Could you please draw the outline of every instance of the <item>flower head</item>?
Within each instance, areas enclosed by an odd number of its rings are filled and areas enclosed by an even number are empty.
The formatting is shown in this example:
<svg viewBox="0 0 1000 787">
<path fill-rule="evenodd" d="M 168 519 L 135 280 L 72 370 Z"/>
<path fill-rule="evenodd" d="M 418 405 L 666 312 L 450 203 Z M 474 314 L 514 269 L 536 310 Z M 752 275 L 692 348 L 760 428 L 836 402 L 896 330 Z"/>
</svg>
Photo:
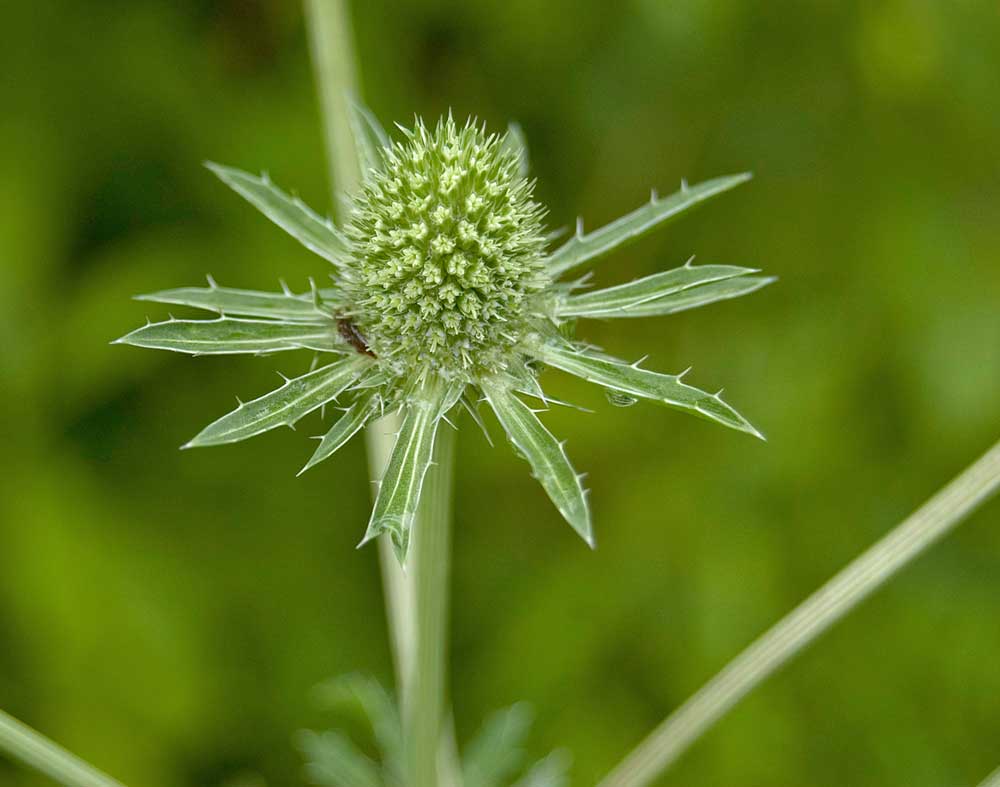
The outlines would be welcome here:
<svg viewBox="0 0 1000 787">
<path fill-rule="evenodd" d="M 751 269 L 725 265 L 685 265 L 607 289 L 585 290 L 582 281 L 556 282 L 618 247 L 749 178 L 744 175 L 713 179 L 651 202 L 588 235 L 581 230 L 550 253 L 542 225 L 543 209 L 533 201 L 525 145 L 516 127 L 499 137 L 470 122 L 460 127 L 449 117 L 430 130 L 420 121 L 393 143 L 366 109 L 356 108 L 356 141 L 364 179 L 340 228 L 274 186 L 268 179 L 210 163 L 215 174 L 310 250 L 332 262 L 331 285 L 298 295 L 287 289 L 274 293 L 210 286 L 157 292 L 141 299 L 216 311 L 217 320 L 173 320 L 145 325 L 117 342 L 194 354 L 267 353 L 300 349 L 312 350 L 327 361 L 213 422 L 186 445 L 197 446 L 237 442 L 281 425 L 291 425 L 309 413 L 334 403 L 344 407 L 303 470 L 332 455 L 371 420 L 389 412 L 400 412 L 400 426 L 363 543 L 388 532 L 403 560 L 439 424 L 455 406 L 463 406 L 479 421 L 478 404 L 485 400 L 564 518 L 592 546 L 593 536 L 587 496 L 560 443 L 545 427 L 523 397 L 550 403 L 537 378 L 543 366 L 554 367 L 604 387 L 615 402 L 654 401 L 760 437 L 760 433 L 717 395 L 687 385 L 680 375 L 662 374 L 616 359 L 570 337 L 578 318 L 646 317 L 669 314 L 752 292 L 772 281 Z"/>
<path fill-rule="evenodd" d="M 498 138 L 469 123 L 460 129 L 450 117 L 430 132 L 420 121 L 404 141 L 385 149 L 384 167 L 373 171 L 355 200 L 346 231 L 352 256 L 344 278 L 344 292 L 353 319 L 373 351 L 395 374 L 408 375 L 429 367 L 448 377 L 471 381 L 480 374 L 502 371 L 526 332 L 533 299 L 548 283 L 541 255 L 545 244 L 541 221 L 542 208 L 531 200 L 532 184 L 519 176 L 517 155 Z"/>
</svg>

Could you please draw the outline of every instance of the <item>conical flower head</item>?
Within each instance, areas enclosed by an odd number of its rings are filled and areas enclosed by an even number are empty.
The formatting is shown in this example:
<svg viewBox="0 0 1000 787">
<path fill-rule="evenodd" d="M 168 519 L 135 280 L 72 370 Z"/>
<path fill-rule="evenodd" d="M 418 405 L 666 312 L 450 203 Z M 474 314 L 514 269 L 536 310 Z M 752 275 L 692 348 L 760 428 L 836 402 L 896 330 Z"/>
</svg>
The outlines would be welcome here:
<svg viewBox="0 0 1000 787">
<path fill-rule="evenodd" d="M 527 172 L 527 150 L 515 126 L 500 138 L 469 122 L 460 128 L 450 117 L 430 130 L 420 122 L 393 143 L 368 111 L 357 107 L 353 123 L 363 182 L 357 194 L 344 195 L 348 219 L 339 228 L 263 177 L 216 165 L 208 165 L 224 181 L 299 242 L 331 263 L 331 286 L 297 294 L 286 288 L 272 293 L 220 287 L 210 278 L 208 288 L 181 288 L 142 296 L 148 300 L 216 311 L 215 320 L 170 320 L 139 327 L 118 342 L 194 354 L 265 353 L 306 349 L 318 354 L 311 369 L 207 425 L 187 446 L 209 446 L 239 441 L 298 421 L 316 410 L 343 410 L 320 441 L 303 471 L 330 457 L 367 424 L 385 413 L 398 412 L 398 428 L 363 542 L 388 533 L 401 561 L 405 556 L 439 427 L 459 405 L 484 428 L 479 406 L 484 401 L 563 517 L 588 544 L 594 544 L 590 510 L 581 477 L 569 462 L 564 443 L 551 434 L 525 396 L 545 406 L 552 403 L 538 381 L 539 371 L 549 366 L 602 387 L 615 404 L 648 400 L 760 437 L 760 433 L 718 394 L 689 385 L 682 374 L 661 374 L 618 359 L 572 337 L 578 320 L 651 317 L 676 313 L 750 293 L 773 281 L 750 268 L 717 264 L 681 266 L 609 288 L 586 290 L 583 280 L 557 281 L 748 179 L 744 174 L 709 180 L 648 203 L 592 233 L 577 232 L 557 248 L 546 251 L 541 208 L 532 201 Z"/>
<path fill-rule="evenodd" d="M 371 173 L 354 203 L 346 233 L 351 243 L 352 260 L 345 274 L 345 299 L 351 306 L 351 316 L 373 353 L 397 373 L 406 376 L 430 367 L 448 378 L 470 379 L 507 368 L 527 329 L 525 318 L 533 296 L 544 289 L 548 281 L 543 264 L 542 208 L 531 199 L 532 184 L 519 175 L 516 151 L 471 122 L 459 128 L 450 116 L 430 131 L 421 122 L 401 140 L 383 151 L 384 167 Z"/>
</svg>

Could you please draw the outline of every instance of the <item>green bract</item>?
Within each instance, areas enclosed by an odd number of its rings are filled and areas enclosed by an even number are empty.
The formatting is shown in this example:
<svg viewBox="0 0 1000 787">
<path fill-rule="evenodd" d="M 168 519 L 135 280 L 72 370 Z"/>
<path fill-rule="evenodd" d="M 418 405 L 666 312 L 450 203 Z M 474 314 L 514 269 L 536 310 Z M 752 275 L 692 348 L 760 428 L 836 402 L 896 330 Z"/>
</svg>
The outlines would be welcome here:
<svg viewBox="0 0 1000 787">
<path fill-rule="evenodd" d="M 196 354 L 263 353 L 302 349 L 324 354 L 330 360 L 222 417 L 190 441 L 189 447 L 234 442 L 298 420 L 330 403 L 343 409 L 303 470 L 330 456 L 371 420 L 398 410 L 401 423 L 362 544 L 387 532 L 403 560 L 438 431 L 450 410 L 461 404 L 479 422 L 478 403 L 485 400 L 564 518 L 592 546 L 594 541 L 585 491 L 563 448 L 521 396 L 549 402 L 536 377 L 543 366 L 552 366 L 603 387 L 619 403 L 648 399 L 759 437 L 761 433 L 719 397 L 686 384 L 680 375 L 659 374 L 608 356 L 567 336 L 577 319 L 663 315 L 747 294 L 773 281 L 746 267 L 691 264 L 603 290 L 582 291 L 582 283 L 554 281 L 747 180 L 747 175 L 718 178 L 658 199 L 591 233 L 581 230 L 552 252 L 546 252 L 541 206 L 532 201 L 524 141 L 515 126 L 504 136 L 490 135 L 470 122 L 459 128 L 449 116 L 430 131 L 421 121 L 393 143 L 367 110 L 356 108 L 354 127 L 363 182 L 357 194 L 344 196 L 350 207 L 340 228 L 261 177 L 210 163 L 214 173 L 304 246 L 332 263 L 331 284 L 305 293 L 248 291 L 217 286 L 178 288 L 140 297 L 147 300 L 216 311 L 213 320 L 174 320 L 144 326 L 118 340 L 122 343 Z"/>
</svg>

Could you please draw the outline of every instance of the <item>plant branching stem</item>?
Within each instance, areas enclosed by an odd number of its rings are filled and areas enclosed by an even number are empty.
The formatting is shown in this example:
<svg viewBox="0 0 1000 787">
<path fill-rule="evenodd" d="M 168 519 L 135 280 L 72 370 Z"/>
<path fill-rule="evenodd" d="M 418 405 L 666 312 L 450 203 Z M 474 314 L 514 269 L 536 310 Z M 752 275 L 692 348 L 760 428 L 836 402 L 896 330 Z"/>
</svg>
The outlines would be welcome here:
<svg viewBox="0 0 1000 787">
<path fill-rule="evenodd" d="M 998 442 L 906 520 L 854 561 L 753 643 L 651 733 L 598 787 L 641 787 L 648 784 L 670 766 L 706 731 L 748 693 L 765 680 L 901 569 L 953 528 L 1000 488 L 1000 446 Z"/>
<path fill-rule="evenodd" d="M 124 787 L 121 783 L 96 769 L 26 725 L 0 710 L 0 749 L 30 767 L 48 776 L 67 787 Z"/>
</svg>

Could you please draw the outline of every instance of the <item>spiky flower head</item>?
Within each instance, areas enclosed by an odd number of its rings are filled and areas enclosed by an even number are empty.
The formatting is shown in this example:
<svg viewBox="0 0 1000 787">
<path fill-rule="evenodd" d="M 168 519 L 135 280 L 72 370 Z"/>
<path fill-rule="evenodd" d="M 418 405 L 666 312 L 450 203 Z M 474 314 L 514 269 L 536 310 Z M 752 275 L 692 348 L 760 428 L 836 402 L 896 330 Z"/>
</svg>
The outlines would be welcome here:
<svg viewBox="0 0 1000 787">
<path fill-rule="evenodd" d="M 284 286 L 274 293 L 220 287 L 210 278 L 208 288 L 182 288 L 140 297 L 147 300 L 216 311 L 217 320 L 170 320 L 145 326 L 117 340 L 122 343 L 196 354 L 267 353 L 307 348 L 326 361 L 213 422 L 187 444 L 191 447 L 241 441 L 336 403 L 343 411 L 326 432 L 304 470 L 329 457 L 375 417 L 398 412 L 399 427 L 362 544 L 386 532 L 403 560 L 440 423 L 460 405 L 482 426 L 478 404 L 484 400 L 568 523 L 592 546 L 594 542 L 586 493 L 565 452 L 523 397 L 550 404 L 537 378 L 541 367 L 554 367 L 603 387 L 615 404 L 647 399 L 761 437 L 760 433 L 720 397 L 686 384 L 680 375 L 660 374 L 612 357 L 572 338 L 572 328 L 581 318 L 647 317 L 670 314 L 752 292 L 772 281 L 752 269 L 727 265 L 685 265 L 607 289 L 585 290 L 582 280 L 556 281 L 749 178 L 745 175 L 716 178 L 650 202 L 588 235 L 581 230 L 553 251 L 546 251 L 542 208 L 532 201 L 525 145 L 516 127 L 499 137 L 470 122 L 460 127 L 449 117 L 430 130 L 420 121 L 393 143 L 367 110 L 357 107 L 353 125 L 364 182 L 356 195 L 344 195 L 349 207 L 340 229 L 262 177 L 214 164 L 208 166 L 226 183 L 307 248 L 332 262 L 331 285 L 296 294 Z"/>
<path fill-rule="evenodd" d="M 345 295 L 352 308 L 352 317 L 374 353 L 398 374 L 407 375 L 424 368 L 437 370 L 446 377 L 473 380 L 481 374 L 502 371 L 526 331 L 532 297 L 548 284 L 543 262 L 542 208 L 531 199 L 532 184 L 519 174 L 517 154 L 496 135 L 487 136 L 484 129 L 470 122 L 459 128 L 450 116 L 431 131 L 421 122 L 400 141 L 383 150 L 383 168 L 373 171 L 354 202 L 346 233 L 351 245 L 352 263 L 345 275 Z"/>
</svg>

